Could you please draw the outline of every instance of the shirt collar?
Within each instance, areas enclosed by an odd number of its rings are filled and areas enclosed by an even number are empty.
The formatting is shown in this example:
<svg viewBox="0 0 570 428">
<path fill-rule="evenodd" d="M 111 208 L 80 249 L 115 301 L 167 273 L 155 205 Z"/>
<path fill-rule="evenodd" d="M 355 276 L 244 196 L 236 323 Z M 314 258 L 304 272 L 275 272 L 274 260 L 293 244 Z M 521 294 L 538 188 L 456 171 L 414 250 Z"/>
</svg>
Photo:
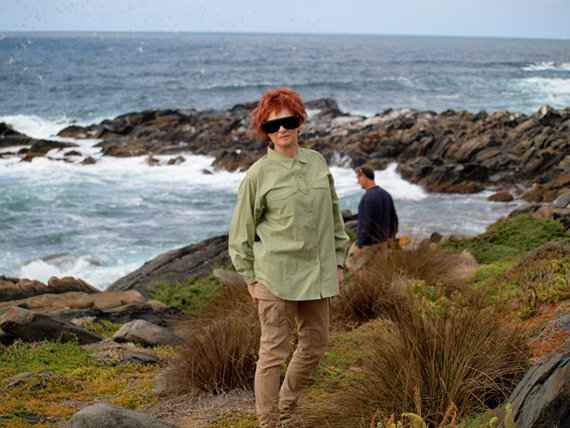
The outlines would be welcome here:
<svg viewBox="0 0 570 428">
<path fill-rule="evenodd" d="M 291 158 L 276 151 L 272 148 L 268 146 L 268 158 L 279 163 L 289 169 L 291 169 L 294 164 L 295 160 L 296 160 L 305 165 L 307 162 L 306 156 L 303 150 L 299 146 L 296 159 Z"/>
</svg>

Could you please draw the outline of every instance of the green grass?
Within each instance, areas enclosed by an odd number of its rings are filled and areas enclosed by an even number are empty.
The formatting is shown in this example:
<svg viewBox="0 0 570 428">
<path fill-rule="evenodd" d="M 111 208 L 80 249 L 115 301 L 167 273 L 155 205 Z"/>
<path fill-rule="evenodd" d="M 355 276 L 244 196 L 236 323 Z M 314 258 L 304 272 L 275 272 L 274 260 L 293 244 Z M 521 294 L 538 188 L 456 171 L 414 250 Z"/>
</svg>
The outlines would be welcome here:
<svg viewBox="0 0 570 428">
<path fill-rule="evenodd" d="M 83 327 L 87 330 L 107 337 L 111 337 L 120 329 L 121 325 L 106 320 L 102 320 L 101 324 L 98 323 L 88 322 L 87 321 L 83 322 Z"/>
<path fill-rule="evenodd" d="M 0 346 L 0 379 L 5 379 L 24 372 L 30 372 L 35 375 L 10 388 L 0 387 L 0 415 L 8 419 L 2 426 L 20 426 L 23 415 L 34 415 L 43 418 L 45 423 L 39 423 L 37 427 L 51 427 L 59 421 L 70 419 L 76 411 L 70 402 L 81 401 L 91 404 L 97 400 L 102 400 L 133 409 L 157 400 L 151 393 L 154 378 L 160 367 L 153 365 L 142 366 L 130 364 L 114 365 L 90 357 L 87 351 L 80 348 L 78 342 L 72 341 L 65 343 L 49 341 L 29 343 L 17 341 L 9 346 Z M 165 354 L 166 350 L 157 348 L 148 351 Z"/>
<path fill-rule="evenodd" d="M 160 301 L 169 306 L 174 307 L 188 314 L 198 316 L 206 305 L 213 301 L 223 290 L 224 286 L 215 279 L 213 274 L 205 278 L 193 277 L 189 279 L 184 283 L 176 282 L 174 285 L 167 282 L 161 282 L 157 287 L 152 296 L 156 300 Z"/>
<path fill-rule="evenodd" d="M 549 242 L 557 240 L 570 242 L 563 226 L 555 220 L 540 218 L 528 213 L 512 218 L 503 218 L 488 226 L 486 232 L 470 240 L 457 242 L 449 241 L 442 244 L 442 248 L 455 252 L 460 252 L 466 249 L 470 250 L 479 263 L 490 264 L 503 258 L 517 256 Z"/>
</svg>

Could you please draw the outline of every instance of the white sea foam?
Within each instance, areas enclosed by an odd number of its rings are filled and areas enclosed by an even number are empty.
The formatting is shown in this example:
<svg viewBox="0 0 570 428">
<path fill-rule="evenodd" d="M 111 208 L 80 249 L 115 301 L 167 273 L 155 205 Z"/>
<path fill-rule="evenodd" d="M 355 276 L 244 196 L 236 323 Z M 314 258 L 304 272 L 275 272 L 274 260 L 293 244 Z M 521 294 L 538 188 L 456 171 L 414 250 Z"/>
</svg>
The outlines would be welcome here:
<svg viewBox="0 0 570 428">
<path fill-rule="evenodd" d="M 7 204 L 0 206 L 0 219 L 4 218 L 0 249 L 0 260 L 4 260 L 1 274 L 47 281 L 52 276 L 72 276 L 80 278 L 103 290 L 117 279 L 133 271 L 160 254 L 227 231 L 236 202 L 237 189 L 244 176 L 243 172 L 214 171 L 211 167 L 212 157 L 184 154 L 186 162 L 176 165 L 165 165 L 169 156 L 159 156 L 162 166 L 148 166 L 145 156 L 126 158 L 100 157 L 98 163 L 91 165 L 52 160 L 46 157 L 36 158 L 30 163 L 12 159 L 0 159 L 0 179 L 3 183 L 0 193 Z M 483 231 L 485 226 L 512 208 L 487 202 L 485 192 L 475 195 L 435 195 L 426 193 L 422 188 L 404 181 L 396 172 L 396 163 L 376 172 L 376 182 L 392 194 L 397 208 L 402 231 L 405 235 L 412 224 L 421 224 L 427 231 L 477 233 Z M 334 177 L 342 208 L 357 212 L 359 202 L 364 192 L 357 183 L 354 169 L 335 166 L 330 168 Z M 46 255 L 65 252 L 70 256 L 46 259 Z M 23 246 L 11 246 L 8 242 L 28 242 Z M 92 150 L 87 144 L 79 150 Z M 205 169 L 211 170 L 213 174 L 203 174 Z"/>
<path fill-rule="evenodd" d="M 28 136 L 39 139 L 52 137 L 53 136 L 66 127 L 76 123 L 73 119 L 63 116 L 53 119 L 48 119 L 33 115 L 9 115 L 7 116 L 0 116 L 0 122 L 4 122 L 8 124 L 18 131 Z"/>
<path fill-rule="evenodd" d="M 566 72 L 570 71 L 570 63 L 557 63 L 553 61 L 545 61 L 541 62 L 536 62 L 522 68 L 525 71 L 559 71 Z"/>
<path fill-rule="evenodd" d="M 531 77 L 529 78 L 521 79 L 519 82 L 520 87 L 527 90 L 542 93 L 550 93 L 556 95 L 570 95 L 570 79 L 558 78 Z"/>
<path fill-rule="evenodd" d="M 375 171 L 375 179 L 376 183 L 387 190 L 395 200 L 400 200 L 419 201 L 428 197 L 427 193 L 419 186 L 408 182 L 402 179 L 400 175 L 396 172 L 397 163 L 392 163 L 384 170 L 379 170 Z M 331 167 L 331 171 L 335 179 L 335 187 L 340 198 L 351 196 L 357 194 L 362 195 L 364 192 L 357 182 L 354 170 L 349 168 Z"/>
<path fill-rule="evenodd" d="M 100 123 L 104 120 L 113 118 L 116 115 L 103 115 L 87 120 L 82 120 L 64 115 L 51 118 L 41 117 L 34 115 L 26 115 L 21 114 L 17 115 L 8 115 L 0 116 L 0 122 L 4 122 L 11 126 L 17 131 L 33 138 L 40 139 L 53 139 L 62 130 L 72 125 L 87 126 L 98 123 Z"/>
</svg>

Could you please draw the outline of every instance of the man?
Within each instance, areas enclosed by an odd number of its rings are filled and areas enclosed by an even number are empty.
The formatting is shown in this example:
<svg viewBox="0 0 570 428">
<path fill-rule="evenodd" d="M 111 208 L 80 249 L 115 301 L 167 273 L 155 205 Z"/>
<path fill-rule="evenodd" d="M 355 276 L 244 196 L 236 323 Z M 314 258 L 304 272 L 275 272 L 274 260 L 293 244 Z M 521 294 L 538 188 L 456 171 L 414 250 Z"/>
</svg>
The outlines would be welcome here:
<svg viewBox="0 0 570 428">
<path fill-rule="evenodd" d="M 388 192 L 375 184 L 374 177 L 374 171 L 369 165 L 364 165 L 356 170 L 358 183 L 366 192 L 359 203 L 357 238 L 354 244 L 350 247 L 346 261 L 346 265 L 350 272 L 356 275 L 360 275 L 364 267 L 375 252 L 387 250 L 390 240 L 394 239 L 398 230 L 398 219 L 392 198 Z"/>
</svg>

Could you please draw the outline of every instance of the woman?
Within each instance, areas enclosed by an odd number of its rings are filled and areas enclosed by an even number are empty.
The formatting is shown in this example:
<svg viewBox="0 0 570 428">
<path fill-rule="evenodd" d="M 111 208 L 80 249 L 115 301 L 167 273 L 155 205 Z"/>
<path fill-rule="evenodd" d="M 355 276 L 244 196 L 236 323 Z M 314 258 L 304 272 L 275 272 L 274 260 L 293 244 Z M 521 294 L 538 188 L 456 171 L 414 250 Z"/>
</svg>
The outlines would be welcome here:
<svg viewBox="0 0 570 428">
<path fill-rule="evenodd" d="M 252 113 L 253 127 L 264 141 L 270 142 L 267 154 L 250 167 L 238 191 L 238 203 L 230 225 L 229 250 L 235 268 L 245 279 L 254 303 L 258 303 L 258 313 L 261 324 L 261 340 L 255 379 L 256 409 L 261 427 L 276 427 L 291 416 L 308 385 L 309 378 L 327 348 L 329 329 L 329 298 L 338 294 L 343 278 L 342 267 L 348 242 L 331 173 L 324 158 L 318 152 L 298 147 L 298 136 L 306 117 L 305 106 L 300 96 L 289 88 L 277 88 L 266 92 Z M 296 321 L 298 336 L 298 346 L 289 364 L 283 384 L 280 389 L 281 366 L 287 361 L 290 350 L 290 336 Z"/>
</svg>

